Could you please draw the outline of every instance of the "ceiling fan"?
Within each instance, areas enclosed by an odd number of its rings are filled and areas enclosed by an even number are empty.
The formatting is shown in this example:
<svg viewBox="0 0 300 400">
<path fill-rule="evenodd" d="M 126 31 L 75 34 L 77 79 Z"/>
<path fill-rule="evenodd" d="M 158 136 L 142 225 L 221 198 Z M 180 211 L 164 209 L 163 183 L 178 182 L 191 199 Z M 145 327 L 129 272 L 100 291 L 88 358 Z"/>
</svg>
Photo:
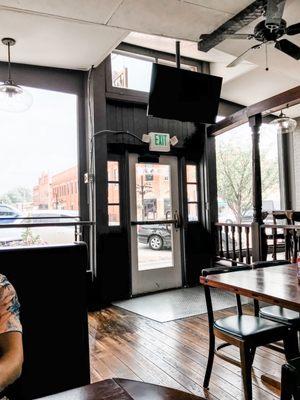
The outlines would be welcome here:
<svg viewBox="0 0 300 400">
<path fill-rule="evenodd" d="M 294 36 L 295 35 L 300 34 L 300 22 L 292 25 L 288 26 L 285 20 L 282 18 L 285 5 L 285 0 L 268 0 L 264 2 L 257 1 L 251 4 L 258 3 L 259 7 L 263 6 L 263 15 L 266 18 L 255 26 L 253 34 L 242 34 L 231 32 L 228 23 L 226 23 L 211 34 L 201 35 L 199 44 L 198 45 L 199 50 L 208 51 L 212 46 L 213 41 L 217 43 L 227 38 L 234 39 L 254 39 L 261 43 L 259 43 L 254 45 L 248 49 L 226 66 L 229 67 L 234 67 L 247 57 L 248 53 L 252 50 L 260 49 L 264 45 L 272 43 L 279 50 L 297 60 L 300 60 L 300 47 L 285 38 L 281 39 L 284 35 Z M 240 16 L 238 15 L 244 16 L 249 7 L 227 22 L 235 22 L 235 29 L 237 22 L 236 18 Z M 253 10 L 250 10 L 252 19 L 254 19 Z M 243 26 L 247 25 L 244 21 Z M 250 14 L 246 14 L 246 18 Z"/>
</svg>

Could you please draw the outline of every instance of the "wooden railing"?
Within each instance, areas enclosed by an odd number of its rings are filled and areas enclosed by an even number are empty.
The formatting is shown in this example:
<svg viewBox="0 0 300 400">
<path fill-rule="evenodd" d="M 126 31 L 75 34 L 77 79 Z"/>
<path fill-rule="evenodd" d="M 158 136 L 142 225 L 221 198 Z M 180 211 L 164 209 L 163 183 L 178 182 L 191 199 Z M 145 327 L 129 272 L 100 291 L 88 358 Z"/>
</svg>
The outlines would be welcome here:
<svg viewBox="0 0 300 400">
<path fill-rule="evenodd" d="M 252 238 L 252 233 L 251 224 L 223 223 L 215 223 L 217 234 L 217 258 L 221 260 L 225 260 L 234 264 L 239 263 L 243 263 L 249 265 L 252 263 L 252 239 L 256 246 L 259 241 Z M 264 244 L 264 254 L 261 254 L 261 260 L 271 259 L 275 260 L 280 259 L 285 259 L 295 263 L 297 258 L 297 254 L 300 250 L 300 225 L 281 225 L 265 224 L 260 226 Z"/>
<path fill-rule="evenodd" d="M 219 223 L 216 223 L 215 225 L 217 229 L 217 257 L 222 260 L 226 260 L 235 263 L 239 262 L 240 263 L 251 264 L 252 249 L 251 242 L 251 224 Z"/>
</svg>

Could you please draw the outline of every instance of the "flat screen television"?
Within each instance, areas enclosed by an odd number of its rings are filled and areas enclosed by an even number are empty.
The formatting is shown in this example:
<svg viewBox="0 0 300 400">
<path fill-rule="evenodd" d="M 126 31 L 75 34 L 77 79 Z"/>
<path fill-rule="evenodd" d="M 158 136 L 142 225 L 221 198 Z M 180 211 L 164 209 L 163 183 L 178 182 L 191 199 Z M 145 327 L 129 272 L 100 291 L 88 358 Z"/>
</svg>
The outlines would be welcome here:
<svg viewBox="0 0 300 400">
<path fill-rule="evenodd" d="M 211 124 L 215 123 L 218 110 L 222 81 L 221 77 L 186 70 L 158 64 L 153 64 L 150 88 L 148 108 L 148 115 L 162 118 Z"/>
</svg>

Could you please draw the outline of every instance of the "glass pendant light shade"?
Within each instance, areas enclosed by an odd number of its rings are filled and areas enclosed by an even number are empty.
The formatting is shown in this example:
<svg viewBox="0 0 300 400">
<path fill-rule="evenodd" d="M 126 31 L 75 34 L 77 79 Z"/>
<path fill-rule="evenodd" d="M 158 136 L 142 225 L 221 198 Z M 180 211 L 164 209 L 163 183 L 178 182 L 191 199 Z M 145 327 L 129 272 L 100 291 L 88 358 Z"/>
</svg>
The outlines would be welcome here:
<svg viewBox="0 0 300 400">
<path fill-rule="evenodd" d="M 274 126 L 277 128 L 277 132 L 283 134 L 287 133 L 292 132 L 294 131 L 297 125 L 296 119 L 295 121 L 294 119 L 287 117 L 281 110 L 281 112 L 278 118 L 275 119 L 269 124 Z"/>
<path fill-rule="evenodd" d="M 4 83 L 0 85 L 0 110 L 12 112 L 22 112 L 28 110 L 32 104 L 33 100 L 31 94 L 18 85 L 12 80 L 11 75 L 10 47 L 16 43 L 14 39 L 10 38 L 3 38 L 2 43 L 7 46 L 8 50 L 8 79 Z"/>
<path fill-rule="evenodd" d="M 21 87 L 17 85 L 13 82 L 6 81 L 4 84 L 0 85 L 0 110 L 11 112 L 22 112 L 28 110 L 32 104 L 33 100 L 31 94 L 26 91 Z"/>
</svg>

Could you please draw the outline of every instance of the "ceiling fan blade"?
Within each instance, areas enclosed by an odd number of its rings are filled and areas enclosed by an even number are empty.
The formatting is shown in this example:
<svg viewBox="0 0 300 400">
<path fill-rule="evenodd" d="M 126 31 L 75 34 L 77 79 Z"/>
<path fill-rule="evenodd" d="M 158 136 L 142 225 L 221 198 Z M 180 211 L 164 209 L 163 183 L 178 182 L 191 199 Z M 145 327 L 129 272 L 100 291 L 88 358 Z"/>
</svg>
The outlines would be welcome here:
<svg viewBox="0 0 300 400">
<path fill-rule="evenodd" d="M 297 24 L 289 25 L 291 26 L 287 27 L 286 32 L 288 35 L 295 35 L 300 33 L 300 23 L 295 23 Z"/>
<path fill-rule="evenodd" d="M 232 34 L 227 34 L 225 35 L 225 39 L 251 39 L 255 36 L 252 34 L 236 33 Z"/>
<path fill-rule="evenodd" d="M 284 10 L 285 2 L 285 0 L 268 0 L 267 5 L 265 16 L 266 20 L 265 21 L 265 26 L 271 30 L 271 31 L 279 27 L 280 25 Z"/>
<path fill-rule="evenodd" d="M 286 39 L 279 40 L 281 41 L 276 42 L 275 47 L 276 48 L 286 54 L 292 57 L 297 60 L 299 60 L 300 58 L 300 47 L 290 41 Z"/>
<path fill-rule="evenodd" d="M 235 59 L 229 64 L 225 67 L 229 68 L 234 67 L 243 61 L 246 57 L 246 56 L 250 50 L 260 49 L 259 48 L 263 45 L 261 44 L 257 44 L 259 45 L 252 46 L 252 47 L 248 49 Z"/>
</svg>

